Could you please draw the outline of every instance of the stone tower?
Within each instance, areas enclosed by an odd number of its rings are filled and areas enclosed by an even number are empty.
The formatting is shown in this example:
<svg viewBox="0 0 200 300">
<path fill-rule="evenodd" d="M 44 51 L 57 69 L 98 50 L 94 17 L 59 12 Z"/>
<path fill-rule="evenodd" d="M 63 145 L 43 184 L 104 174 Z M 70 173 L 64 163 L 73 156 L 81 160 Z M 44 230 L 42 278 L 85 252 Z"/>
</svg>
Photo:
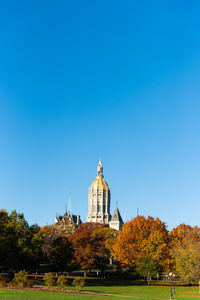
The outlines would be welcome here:
<svg viewBox="0 0 200 300">
<path fill-rule="evenodd" d="M 111 220 L 109 224 L 109 227 L 114 229 L 117 230 L 122 230 L 122 228 L 123 224 L 124 224 L 118 208 L 116 208 L 113 215 Z"/>
<path fill-rule="evenodd" d="M 97 174 L 96 179 L 91 185 L 89 191 L 89 204 L 87 218 L 87 222 L 96 222 L 104 224 L 109 224 L 110 218 L 111 220 L 110 209 L 110 189 L 107 183 L 103 178 L 103 167 L 100 159 L 99 162 L 97 169 Z"/>
</svg>

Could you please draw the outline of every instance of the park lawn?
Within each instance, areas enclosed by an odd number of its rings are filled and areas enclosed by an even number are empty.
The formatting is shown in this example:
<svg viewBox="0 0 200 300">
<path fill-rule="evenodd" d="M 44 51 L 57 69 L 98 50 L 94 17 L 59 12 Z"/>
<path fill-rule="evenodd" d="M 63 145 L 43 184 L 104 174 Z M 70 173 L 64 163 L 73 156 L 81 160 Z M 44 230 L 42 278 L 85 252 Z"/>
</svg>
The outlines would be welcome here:
<svg viewBox="0 0 200 300">
<path fill-rule="evenodd" d="M 51 292 L 44 292 L 36 291 L 0 289 L 0 300 L 33 300 L 35 299 L 40 300 L 65 300 L 63 299 L 72 300 L 82 300 L 95 298 L 95 300 L 101 300 L 105 299 L 114 300 L 128 299 L 151 300 L 157 300 L 162 299 L 164 300 L 169 299 L 169 287 L 155 286 L 96 286 L 88 287 L 83 288 L 84 291 L 89 291 L 114 294 L 122 295 L 121 297 L 103 296 L 98 295 L 96 296 L 92 295 L 72 294 L 66 294 Z M 176 293 L 173 299 L 191 300 L 191 299 L 195 300 L 199 299 L 200 300 L 200 296 L 199 292 L 198 287 L 176 287 Z M 131 297 L 122 297 L 126 295 Z"/>
<path fill-rule="evenodd" d="M 103 281 L 99 281 L 96 285 L 92 285 L 88 283 L 83 290 L 86 291 L 99 293 L 114 294 L 126 296 L 129 296 L 143 300 L 144 299 L 169 299 L 170 293 L 170 286 L 150 286 L 144 285 L 124 284 L 127 281 L 122 281 L 117 284 L 112 281 L 106 281 L 103 285 Z M 176 287 L 175 292 L 174 299 L 185 299 L 183 300 L 192 299 L 200 299 L 199 288 L 196 286 L 192 287 Z"/>
<path fill-rule="evenodd" d="M 73 294 L 69 294 L 50 292 L 31 291 L 23 290 L 16 290 L 10 289 L 12 290 L 4 289 L 0 289 L 0 300 L 36 300 L 34 299 L 41 300 L 69 300 L 89 300 L 95 298 L 95 300 L 110 300 L 114 297 L 106 296 L 97 296 L 91 295 Z M 124 298 L 124 297 L 117 297 L 118 300 L 126 299 Z M 127 299 L 131 299 L 132 298 L 125 298 Z"/>
<path fill-rule="evenodd" d="M 85 290 L 99 293 L 105 293 L 122 295 L 131 296 L 136 299 L 146 300 L 163 299 L 169 299 L 170 297 L 170 287 L 168 286 L 136 286 L 131 285 L 127 286 L 91 286 L 93 287 L 87 286 L 83 289 Z M 199 288 L 197 287 L 176 287 L 175 292 L 174 299 L 180 299 L 187 300 L 191 299 L 195 300 L 198 299 L 200 300 Z"/>
</svg>

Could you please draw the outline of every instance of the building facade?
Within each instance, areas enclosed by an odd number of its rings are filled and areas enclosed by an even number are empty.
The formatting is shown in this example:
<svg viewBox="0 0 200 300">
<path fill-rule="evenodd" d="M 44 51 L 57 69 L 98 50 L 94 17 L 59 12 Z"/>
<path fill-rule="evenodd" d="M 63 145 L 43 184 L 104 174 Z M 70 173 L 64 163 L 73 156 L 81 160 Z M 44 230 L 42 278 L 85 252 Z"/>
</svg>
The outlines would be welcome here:
<svg viewBox="0 0 200 300">
<path fill-rule="evenodd" d="M 58 216 L 58 214 L 55 218 L 55 224 L 57 228 L 58 228 L 60 232 L 65 234 L 68 235 L 72 234 L 74 233 L 76 228 L 82 223 L 81 219 L 79 215 L 74 215 L 69 212 L 68 213 L 66 209 L 65 212 L 63 216 Z"/>
<path fill-rule="evenodd" d="M 91 185 L 89 191 L 89 198 L 88 209 L 87 222 L 96 222 L 108 225 L 110 220 L 111 220 L 110 209 L 110 189 L 107 183 L 103 178 L 104 178 L 103 173 L 103 167 L 101 163 L 101 161 L 100 160 L 97 169 L 97 174 L 96 179 Z"/>
<path fill-rule="evenodd" d="M 122 229 L 123 221 L 119 211 L 117 207 L 112 217 L 110 213 L 111 194 L 110 189 L 107 183 L 104 179 L 103 172 L 103 167 L 100 159 L 99 162 L 97 169 L 97 174 L 96 178 L 89 188 L 89 196 L 88 207 L 87 222 L 95 222 L 105 224 L 112 228 L 117 229 L 115 230 L 120 230 Z"/>
</svg>

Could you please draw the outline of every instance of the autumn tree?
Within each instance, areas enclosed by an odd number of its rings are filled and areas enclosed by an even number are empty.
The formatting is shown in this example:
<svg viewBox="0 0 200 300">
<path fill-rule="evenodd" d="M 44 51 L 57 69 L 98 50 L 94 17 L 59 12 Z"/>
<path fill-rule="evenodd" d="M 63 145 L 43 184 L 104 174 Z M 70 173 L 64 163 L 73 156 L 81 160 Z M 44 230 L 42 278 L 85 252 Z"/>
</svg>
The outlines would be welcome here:
<svg viewBox="0 0 200 300">
<path fill-rule="evenodd" d="M 172 248 L 178 244 L 181 244 L 188 240 L 188 238 L 194 241 L 198 241 L 200 238 L 200 228 L 196 226 L 194 227 L 190 226 L 190 225 L 181 224 L 175 228 L 171 231 L 169 235 L 170 241 L 172 245 Z"/>
<path fill-rule="evenodd" d="M 173 229 L 170 234 L 172 261 L 173 270 L 180 276 L 182 280 L 188 283 L 197 282 L 200 278 L 200 228 L 196 226 L 192 227 L 189 225 L 182 224 Z"/>
<path fill-rule="evenodd" d="M 83 223 L 76 229 L 74 234 L 68 237 L 73 244 L 74 250 L 75 261 L 79 264 L 82 269 L 87 270 L 93 268 L 98 268 L 103 269 L 105 265 L 105 259 L 107 258 L 107 254 L 109 250 L 109 244 L 111 241 L 106 244 L 106 237 L 111 239 L 112 234 L 112 230 L 110 231 L 105 225 L 98 223 Z"/>
<path fill-rule="evenodd" d="M 197 283 L 200 279 L 200 243 L 196 241 L 190 240 L 189 239 L 186 241 L 184 241 L 184 243 L 180 245 L 173 249 L 173 253 L 174 255 L 177 274 L 179 275 L 181 279 L 187 283 Z"/>
<path fill-rule="evenodd" d="M 165 223 L 161 222 L 158 217 L 155 219 L 151 217 L 146 218 L 142 216 L 139 216 L 124 224 L 122 230 L 119 234 L 113 246 L 113 253 L 115 260 L 119 261 L 122 265 L 127 266 L 134 266 L 139 273 L 146 276 L 148 281 L 150 280 L 151 276 L 155 275 L 157 272 L 161 271 L 167 267 L 169 257 L 168 234 Z"/>
<path fill-rule="evenodd" d="M 96 229 L 93 233 L 93 237 L 99 241 L 101 241 L 101 247 L 102 247 L 101 251 L 104 256 L 108 258 L 111 264 L 112 264 L 112 247 L 117 237 L 118 233 L 118 231 L 117 230 L 104 226 L 106 227 L 101 227 Z"/>
</svg>

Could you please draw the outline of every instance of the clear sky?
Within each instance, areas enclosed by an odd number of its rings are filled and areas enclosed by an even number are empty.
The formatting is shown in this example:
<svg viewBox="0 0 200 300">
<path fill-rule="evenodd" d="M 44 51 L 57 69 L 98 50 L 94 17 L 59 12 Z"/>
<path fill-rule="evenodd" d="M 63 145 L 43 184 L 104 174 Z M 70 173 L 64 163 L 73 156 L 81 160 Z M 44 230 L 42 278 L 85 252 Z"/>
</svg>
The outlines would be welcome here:
<svg viewBox="0 0 200 300">
<path fill-rule="evenodd" d="M 167 223 L 170 229 L 183 222 L 192 225 L 200 225 L 200 32 L 200 1 L 116 1 L 86 1 L 43 1 L 9 1 L 1 1 L 0 18 L 0 207 L 10 211 L 14 209 L 23 213 L 30 224 L 37 223 L 41 225 L 53 223 L 56 213 L 62 214 L 68 201 L 68 193 L 71 191 L 72 211 L 85 221 L 88 207 L 88 188 L 95 178 L 98 159 L 102 159 L 105 178 L 111 189 L 111 213 L 115 209 L 117 200 L 123 218 L 129 220 L 137 215 L 137 207 L 141 215 L 158 217 Z"/>
</svg>

